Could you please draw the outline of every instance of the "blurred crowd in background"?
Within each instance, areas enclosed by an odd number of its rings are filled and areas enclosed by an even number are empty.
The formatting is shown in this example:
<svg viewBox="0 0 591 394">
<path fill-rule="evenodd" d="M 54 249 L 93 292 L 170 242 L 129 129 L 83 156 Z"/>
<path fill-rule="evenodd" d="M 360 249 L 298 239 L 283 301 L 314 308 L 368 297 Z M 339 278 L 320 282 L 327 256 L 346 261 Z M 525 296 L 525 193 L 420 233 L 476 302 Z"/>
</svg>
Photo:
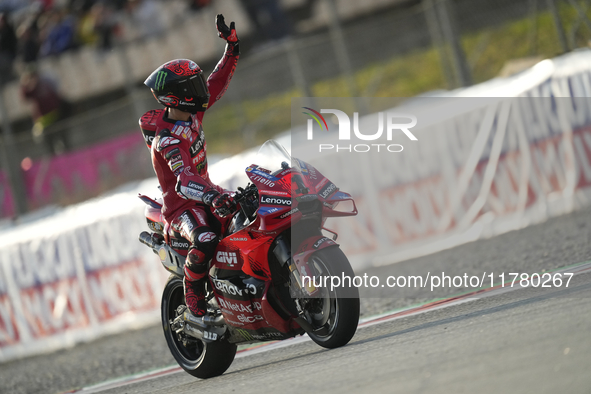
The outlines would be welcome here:
<svg viewBox="0 0 591 394">
<path fill-rule="evenodd" d="M 176 9 L 176 18 L 181 18 L 189 11 L 197 12 L 210 5 L 211 0 L 190 0 L 166 2 L 155 0 L 2 0 L 0 4 L 0 77 L 3 81 L 14 77 L 13 68 L 15 61 L 24 64 L 32 63 L 44 57 L 55 56 L 82 46 L 92 45 L 102 50 L 109 50 L 118 42 L 124 42 L 161 35 L 167 27 L 164 19 L 168 13 L 163 13 L 161 7 L 169 7 L 173 2 Z M 243 0 L 244 9 L 256 26 L 263 30 L 258 11 L 262 6 L 271 14 L 275 22 L 267 33 L 271 39 L 283 38 L 288 32 L 288 24 L 277 0 Z"/>
<path fill-rule="evenodd" d="M 107 52 L 116 46 L 165 36 L 167 30 L 211 5 L 211 0 L 14 0 L 1 0 L 0 5 L 0 85 L 19 79 L 21 97 L 29 104 L 33 126 L 31 130 L 35 142 L 45 146 L 44 151 L 55 155 L 69 150 L 68 134 L 64 131 L 52 130 L 51 126 L 73 114 L 72 106 L 60 90 L 60 84 L 56 77 L 45 72 L 39 68 L 39 63 L 48 57 L 57 59 L 64 53 L 87 47 L 94 47 L 98 53 Z M 247 15 L 257 35 L 269 41 L 280 40 L 290 33 L 289 23 L 278 0 L 239 0 L 243 12 Z"/>
</svg>

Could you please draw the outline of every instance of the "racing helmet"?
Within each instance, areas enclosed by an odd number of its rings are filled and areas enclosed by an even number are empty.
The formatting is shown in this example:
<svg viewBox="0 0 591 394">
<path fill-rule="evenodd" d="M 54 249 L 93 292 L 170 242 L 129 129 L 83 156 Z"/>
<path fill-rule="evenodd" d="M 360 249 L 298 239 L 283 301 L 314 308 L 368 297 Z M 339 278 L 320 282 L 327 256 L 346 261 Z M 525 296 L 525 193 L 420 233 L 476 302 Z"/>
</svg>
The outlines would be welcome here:
<svg viewBox="0 0 591 394">
<path fill-rule="evenodd" d="M 143 83 L 150 88 L 154 96 L 158 102 L 167 107 L 177 109 L 194 114 L 200 111 L 206 111 L 210 96 L 202 70 L 195 62 L 187 59 L 177 59 L 168 62 L 157 68 Z"/>
</svg>

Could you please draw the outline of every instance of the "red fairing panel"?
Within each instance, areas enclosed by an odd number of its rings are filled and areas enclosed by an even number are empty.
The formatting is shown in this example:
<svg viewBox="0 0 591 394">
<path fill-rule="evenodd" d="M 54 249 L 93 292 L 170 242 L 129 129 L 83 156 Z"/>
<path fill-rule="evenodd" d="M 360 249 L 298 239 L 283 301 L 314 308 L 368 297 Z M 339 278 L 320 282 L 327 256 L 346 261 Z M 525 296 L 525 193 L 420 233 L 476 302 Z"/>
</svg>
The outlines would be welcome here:
<svg viewBox="0 0 591 394">
<path fill-rule="evenodd" d="M 292 210 L 291 177 L 291 170 L 286 170 L 274 176 L 269 173 L 269 171 L 255 165 L 252 165 L 246 169 L 247 176 L 256 185 L 259 192 L 259 196 L 260 204 L 258 212 L 258 217 L 260 221 L 260 231 L 282 231 L 290 226 L 295 215 L 302 215 L 296 210 Z"/>
</svg>

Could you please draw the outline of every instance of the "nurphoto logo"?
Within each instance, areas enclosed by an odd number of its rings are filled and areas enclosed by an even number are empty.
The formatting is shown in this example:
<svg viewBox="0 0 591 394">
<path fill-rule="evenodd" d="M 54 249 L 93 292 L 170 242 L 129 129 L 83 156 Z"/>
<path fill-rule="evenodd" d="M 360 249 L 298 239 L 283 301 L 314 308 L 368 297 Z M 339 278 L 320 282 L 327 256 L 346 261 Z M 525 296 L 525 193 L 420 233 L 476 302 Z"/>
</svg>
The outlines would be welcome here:
<svg viewBox="0 0 591 394">
<path fill-rule="evenodd" d="M 338 137 L 339 141 L 352 141 L 351 129 L 355 138 L 362 141 L 375 141 L 381 139 L 385 129 L 387 141 L 392 141 L 395 136 L 400 135 L 400 131 L 412 141 L 418 141 L 417 137 L 409 130 L 417 125 L 417 120 L 416 116 L 408 114 L 400 114 L 388 112 L 378 112 L 378 131 L 360 130 L 358 112 L 354 112 L 353 117 L 353 122 L 351 122 L 350 117 L 343 111 L 335 109 L 321 109 L 320 112 L 308 107 L 301 107 L 311 112 L 302 112 L 312 118 L 307 120 L 307 140 L 314 140 L 314 120 L 318 125 L 321 131 L 328 131 L 328 124 L 322 114 L 327 113 L 335 115 L 337 119 L 339 128 Z M 403 146 L 399 144 L 373 143 L 351 144 L 337 144 L 321 143 L 319 146 L 319 152 L 331 151 L 336 152 L 343 151 L 363 153 L 364 152 L 374 151 L 379 152 L 384 151 L 395 153 L 403 151 Z"/>
</svg>

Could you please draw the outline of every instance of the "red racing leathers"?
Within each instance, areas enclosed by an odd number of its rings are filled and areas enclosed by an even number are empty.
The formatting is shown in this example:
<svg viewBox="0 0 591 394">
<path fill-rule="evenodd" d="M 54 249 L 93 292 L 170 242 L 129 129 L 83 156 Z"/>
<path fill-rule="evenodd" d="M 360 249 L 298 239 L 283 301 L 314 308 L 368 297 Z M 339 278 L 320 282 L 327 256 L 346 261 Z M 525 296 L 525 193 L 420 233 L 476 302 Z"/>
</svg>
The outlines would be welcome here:
<svg viewBox="0 0 591 394">
<path fill-rule="evenodd" d="M 202 198 L 203 194 L 212 189 L 222 192 L 222 188 L 212 183 L 209 177 L 206 150 L 206 142 L 202 126 L 203 112 L 199 112 L 192 116 L 189 122 L 171 120 L 167 118 L 165 109 L 150 110 L 142 116 L 139 123 L 146 142 L 152 153 L 152 162 L 162 190 L 164 202 L 162 214 L 169 224 L 183 212 L 197 205 L 204 205 Z M 210 94 L 209 109 L 225 92 L 234 72 L 239 56 L 233 53 L 233 46 L 229 43 L 222 58 L 207 80 L 207 84 Z"/>
<path fill-rule="evenodd" d="M 202 283 L 219 238 L 220 227 L 219 218 L 213 215 L 210 201 L 205 202 L 203 197 L 225 192 L 222 188 L 214 184 L 209 178 L 205 138 L 202 125 L 204 111 L 191 115 L 190 121 L 177 121 L 169 119 L 165 109 L 150 110 L 140 118 L 139 124 L 146 142 L 151 151 L 153 165 L 163 193 L 163 204 L 162 213 L 167 223 L 191 243 L 185 263 L 185 281 L 192 283 Z M 237 43 L 228 43 L 224 55 L 206 81 L 210 96 L 207 109 L 223 96 L 232 77 L 239 57 Z M 187 307 L 195 314 L 200 315 L 205 313 L 202 285 L 189 287 L 185 286 Z"/>
</svg>

